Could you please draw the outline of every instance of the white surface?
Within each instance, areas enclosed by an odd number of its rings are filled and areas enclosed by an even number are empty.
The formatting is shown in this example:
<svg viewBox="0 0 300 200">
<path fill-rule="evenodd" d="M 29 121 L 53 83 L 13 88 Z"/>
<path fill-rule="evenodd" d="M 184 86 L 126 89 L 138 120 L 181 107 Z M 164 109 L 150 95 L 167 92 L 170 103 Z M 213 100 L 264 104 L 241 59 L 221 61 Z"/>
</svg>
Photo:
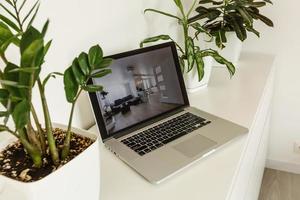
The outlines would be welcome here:
<svg viewBox="0 0 300 200">
<path fill-rule="evenodd" d="M 258 51 L 264 53 L 270 53 L 276 55 L 276 65 L 277 69 L 274 96 L 274 103 L 271 121 L 270 148 L 268 157 L 270 161 L 268 167 L 276 168 L 280 168 L 288 170 L 300 165 L 300 155 L 293 152 L 293 142 L 300 139 L 300 128 L 299 124 L 300 118 L 300 108 L 299 104 L 300 100 L 300 88 L 299 90 L 300 81 L 299 76 L 300 72 L 299 63 L 300 41 L 300 27 L 294 25 L 298 23 L 300 16 L 299 8 L 300 4 L 300 1 L 289 0 L 281 1 L 275 0 L 274 5 L 262 10 L 269 18 L 273 19 L 275 27 L 274 28 L 270 28 L 261 23 L 255 24 L 256 29 L 261 31 L 261 36 L 259 39 L 255 36 L 249 35 L 249 40 L 246 41 L 243 46 L 245 50 Z"/>
<path fill-rule="evenodd" d="M 160 185 L 152 185 L 146 181 L 110 152 L 102 145 L 101 149 L 102 153 L 101 172 L 101 200 L 111 200 L 122 199 L 126 200 L 143 199 L 147 200 L 158 199 L 168 199 L 172 200 L 193 199 L 221 200 L 228 199 L 241 200 L 241 198 L 237 199 L 233 196 L 246 195 L 244 190 L 235 194 L 239 185 L 234 185 L 237 181 L 246 174 L 257 172 L 243 170 L 241 166 L 246 165 L 248 161 L 246 157 L 248 149 L 246 145 L 253 136 L 258 136 L 263 135 L 261 131 L 253 129 L 257 117 L 262 118 L 259 106 L 264 99 L 265 88 L 273 61 L 273 56 L 254 54 L 247 54 L 242 57 L 242 63 L 235 76 L 230 81 L 227 69 L 223 68 L 217 68 L 213 69 L 211 80 L 208 87 L 190 96 L 191 105 L 248 127 L 252 133 L 247 136 L 238 139 L 229 145 L 205 159 L 197 163 Z M 245 188 L 250 181 L 247 176 L 241 188 Z M 98 128 L 94 127 L 91 130 L 96 133 Z M 259 136 L 255 141 L 259 144 L 260 142 Z M 257 152 L 260 148 L 257 145 Z M 263 162 L 253 162 L 258 164 Z"/>
<path fill-rule="evenodd" d="M 47 40 L 53 39 L 52 45 L 46 58 L 46 62 L 43 66 L 42 77 L 50 72 L 55 71 L 63 72 L 71 64 L 73 59 L 82 51 L 88 51 L 89 47 L 96 44 L 100 44 L 103 48 L 105 56 L 126 51 L 132 49 L 139 48 L 139 44 L 144 38 L 158 34 L 162 34 L 169 33 L 175 40 L 177 36 L 177 21 L 173 20 L 154 14 L 150 14 L 144 15 L 143 10 L 148 7 L 160 8 L 169 12 L 177 11 L 174 2 L 155 0 L 148 1 L 140 0 L 121 1 L 115 0 L 47 0 L 49 1 L 42 0 L 40 10 L 34 25 L 41 28 L 47 19 L 50 18 L 50 24 L 48 29 Z M 67 103 L 64 92 L 63 82 L 60 77 L 54 80 L 50 80 L 46 89 L 46 94 L 51 114 L 52 120 L 60 123 L 67 124 L 70 111 L 71 105 Z M 84 93 L 77 104 L 74 116 L 74 126 L 82 128 L 87 128 L 94 124 L 93 115 L 89 104 L 87 95 Z M 18 53 L 15 49 L 11 49 L 6 57 L 19 63 L 17 58 Z M 36 91 L 33 98 L 35 104 L 40 105 L 40 99 L 39 95 Z M 42 108 L 37 105 L 37 111 L 42 121 Z M 35 0 L 28 0 L 28 2 L 35 2 Z"/>
<path fill-rule="evenodd" d="M 24 183 L 10 179 L 4 176 L 0 176 L 0 200 L 55 200 L 53 199 L 62 200 L 68 200 L 66 199 L 79 200 L 87 199 L 90 200 L 98 200 L 100 192 L 100 163 L 99 136 L 98 138 L 86 131 L 75 128 L 71 130 L 78 134 L 95 139 L 97 139 L 92 145 L 74 159 L 46 177 L 38 181 L 31 183 Z M 67 127 L 62 125 L 54 124 L 55 127 L 66 129 Z"/>
</svg>

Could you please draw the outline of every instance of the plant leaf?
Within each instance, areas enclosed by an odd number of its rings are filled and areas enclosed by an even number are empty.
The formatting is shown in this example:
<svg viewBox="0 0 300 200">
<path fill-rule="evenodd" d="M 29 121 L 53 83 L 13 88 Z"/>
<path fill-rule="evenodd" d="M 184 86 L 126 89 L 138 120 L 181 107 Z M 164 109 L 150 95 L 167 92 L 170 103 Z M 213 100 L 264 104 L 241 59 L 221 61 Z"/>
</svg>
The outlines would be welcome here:
<svg viewBox="0 0 300 200">
<path fill-rule="evenodd" d="M 198 79 L 199 83 L 203 78 L 204 76 L 204 67 L 205 67 L 203 59 L 201 55 L 202 54 L 197 53 L 196 52 L 195 57 L 197 68 Z"/>
<path fill-rule="evenodd" d="M 174 18 L 180 21 L 182 20 L 178 17 L 172 14 L 169 14 L 169 13 L 154 9 L 146 9 L 145 8 L 144 13 L 149 12 L 153 12 L 161 14 L 169 17 Z"/>
<path fill-rule="evenodd" d="M 21 72 L 28 73 L 33 73 L 37 70 L 39 70 L 39 68 L 37 67 L 29 67 L 25 68 L 17 68 L 10 71 L 8 72 L 11 73 Z"/>
<path fill-rule="evenodd" d="M 51 77 L 54 78 L 56 78 L 56 75 L 60 76 L 64 76 L 65 75 L 59 72 L 52 72 L 48 74 L 45 79 L 44 79 L 42 84 L 45 89 L 45 87 L 48 81 Z"/>
<path fill-rule="evenodd" d="M 103 90 L 103 86 L 97 85 L 84 85 L 86 86 L 82 86 L 82 89 L 88 92 L 98 92 Z"/>
<path fill-rule="evenodd" d="M 49 23 L 49 18 L 44 25 L 41 33 L 43 38 L 44 37 L 45 37 L 46 34 L 48 29 Z"/>
<path fill-rule="evenodd" d="M 112 71 L 111 69 L 103 69 L 101 70 L 96 72 L 92 74 L 91 73 L 91 78 L 100 78 L 109 74 L 113 72 Z"/>
<path fill-rule="evenodd" d="M 252 26 L 253 22 L 253 20 L 251 16 L 245 9 L 241 8 L 237 8 L 237 10 L 241 15 L 245 21 L 247 25 L 248 24 L 250 26 Z"/>
<path fill-rule="evenodd" d="M 78 62 L 81 70 L 85 76 L 88 76 L 90 73 L 90 69 L 91 67 L 89 65 L 88 56 L 89 55 L 83 52 L 79 55 L 78 60 Z"/>
<path fill-rule="evenodd" d="M 1 3 L 0 2 L 0 7 L 1 7 L 11 16 L 16 20 L 18 20 L 16 16 L 7 8 Z"/>
<path fill-rule="evenodd" d="M 0 19 L 6 24 L 13 29 L 19 33 L 20 31 L 20 30 L 16 24 L 9 19 L 3 15 L 0 14 Z"/>
<path fill-rule="evenodd" d="M 195 58 L 194 51 L 194 43 L 192 38 L 190 37 L 188 37 L 186 43 L 187 41 L 187 53 L 186 51 L 187 57 L 188 67 L 188 71 L 189 73 L 192 69 L 194 64 L 195 59 L 193 58 Z"/>
<path fill-rule="evenodd" d="M 35 19 L 39 9 L 40 5 L 39 3 L 34 13 L 27 26 L 27 28 L 31 26 Z"/>
<path fill-rule="evenodd" d="M 113 60 L 114 59 L 108 58 L 104 58 L 100 64 L 96 66 L 95 65 L 95 69 L 102 69 L 108 67 L 112 64 Z"/>
<path fill-rule="evenodd" d="M 202 57 L 210 56 L 214 58 L 218 63 L 223 64 L 227 67 L 229 74 L 230 72 L 230 77 L 232 77 L 235 73 L 235 66 L 229 61 L 220 55 L 217 51 L 210 49 L 208 50 L 204 50 L 200 52 L 200 53 Z"/>
<path fill-rule="evenodd" d="M 79 65 L 78 60 L 76 57 L 73 61 L 72 66 L 71 66 L 73 74 L 78 85 L 83 85 L 85 81 L 85 76 L 81 70 Z"/>
<path fill-rule="evenodd" d="M 69 67 L 64 73 L 64 87 L 67 101 L 70 103 L 73 103 L 75 100 L 76 96 L 78 92 L 79 87 L 77 83 L 76 82 L 72 69 L 72 67 Z"/>
<path fill-rule="evenodd" d="M 39 1 L 36 1 L 35 3 L 31 8 L 24 18 L 23 17 L 22 24 L 24 24 L 24 23 L 34 11 L 34 9 L 36 14 L 37 11 L 35 9 L 36 7 L 39 8 Z"/>
<path fill-rule="evenodd" d="M 20 44 L 20 50 L 22 55 L 23 53 L 29 46 L 30 45 L 36 40 L 41 39 L 43 38 L 41 34 L 38 30 L 33 27 L 29 27 L 31 28 L 28 28 L 22 36 L 22 38 Z"/>
<path fill-rule="evenodd" d="M 179 9 L 183 10 L 183 6 L 181 0 L 174 0 L 175 3 Z"/>
<path fill-rule="evenodd" d="M 103 58 L 103 52 L 100 46 L 98 45 L 96 45 L 94 46 L 89 49 L 88 58 L 89 64 L 91 68 L 90 71 L 91 71 L 98 65 L 102 62 Z"/>
<path fill-rule="evenodd" d="M 251 15 L 253 15 L 262 21 L 262 22 L 271 27 L 274 27 L 274 25 L 272 21 L 273 20 L 271 20 L 265 16 L 262 15 L 258 13 L 251 13 Z"/>
<path fill-rule="evenodd" d="M 29 87 L 25 85 L 21 85 L 17 82 L 6 80 L 0 80 L 0 83 L 4 85 L 13 87 L 18 88 L 23 88 L 21 89 L 25 88 L 27 88 Z"/>
<path fill-rule="evenodd" d="M 252 27 L 251 26 L 247 26 L 246 29 L 250 32 L 254 33 L 254 34 L 258 36 L 256 37 L 260 37 L 260 33 Z"/>
<path fill-rule="evenodd" d="M 15 124 L 17 130 L 24 128 L 27 123 L 28 123 L 30 115 L 30 103 L 25 99 L 16 105 L 12 113 L 12 117 L 13 117 Z"/>
<path fill-rule="evenodd" d="M 159 36 L 150 37 L 145 39 L 140 43 L 140 47 L 142 47 L 145 45 L 143 44 L 149 43 L 156 42 L 160 40 L 172 40 L 170 36 L 168 35 L 157 35 Z"/>
</svg>

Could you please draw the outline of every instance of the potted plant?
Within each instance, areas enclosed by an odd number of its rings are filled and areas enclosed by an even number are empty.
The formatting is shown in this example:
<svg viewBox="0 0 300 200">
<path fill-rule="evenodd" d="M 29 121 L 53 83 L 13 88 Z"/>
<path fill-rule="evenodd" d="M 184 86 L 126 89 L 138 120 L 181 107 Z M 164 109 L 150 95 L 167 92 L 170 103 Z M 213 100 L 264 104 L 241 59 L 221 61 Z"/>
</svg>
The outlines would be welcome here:
<svg viewBox="0 0 300 200">
<path fill-rule="evenodd" d="M 254 23 L 257 19 L 261 21 L 269 27 L 273 27 L 274 25 L 272 21 L 261 13 L 260 9 L 268 4 L 272 4 L 273 3 L 269 0 L 222 0 L 218 1 L 210 0 L 199 0 L 199 6 L 195 8 L 197 14 L 189 19 L 189 24 L 203 19 L 203 28 L 209 32 L 214 38 L 215 44 L 218 48 L 223 49 L 226 43 L 226 49 L 222 50 L 222 55 L 236 64 L 239 59 L 240 54 L 242 46 L 242 42 L 247 39 L 247 32 L 255 33 L 259 38 L 260 34 L 254 27 Z"/>
<path fill-rule="evenodd" d="M 70 199 L 77 200 L 86 198 L 95 200 L 99 198 L 100 181 L 99 172 L 99 146 L 97 137 L 83 130 L 72 128 L 72 120 L 77 99 L 83 91 L 94 92 L 103 90 L 101 85 L 88 85 L 87 81 L 91 78 L 105 76 L 112 71 L 107 68 L 113 60 L 108 58 L 104 59 L 102 49 L 97 45 L 91 47 L 88 53 L 82 52 L 65 71 L 64 73 L 52 72 L 43 79 L 41 75 L 42 66 L 46 55 L 51 45 L 51 41 L 45 42 L 45 36 L 48 28 L 49 20 L 45 23 L 41 31 L 31 26 L 39 9 L 39 2 L 37 2 L 25 13 L 25 8 L 29 6 L 27 0 L 7 0 L 0 5 L 6 14 L 0 14 L 0 56 L 5 66 L 0 71 L 0 101 L 1 105 L 0 120 L 0 128 L 1 134 L 8 133 L 14 136 L 17 141 L 11 144 L 0 153 L 0 199 L 21 200 L 37 200 Z M 49 79 L 58 76 L 63 76 L 66 99 L 71 105 L 70 115 L 67 126 L 54 124 L 51 120 L 46 98 L 46 87 Z M 42 106 L 44 119 L 43 126 L 36 112 L 36 106 L 33 102 L 32 93 L 36 88 L 39 93 Z M 7 50 L 10 45 L 14 46 L 20 51 L 20 63 L 12 63 L 6 56 Z"/>
<path fill-rule="evenodd" d="M 211 69 L 211 60 L 207 59 L 207 57 L 211 57 L 221 64 L 226 66 L 229 72 L 230 76 L 233 76 L 235 72 L 235 68 L 233 64 L 229 61 L 220 55 L 216 50 L 210 49 L 201 49 L 199 45 L 199 34 L 203 33 L 209 36 L 211 36 L 210 34 L 199 22 L 195 21 L 192 24 L 189 20 L 192 13 L 196 5 L 196 0 L 187 12 L 180 0 L 173 0 L 177 7 L 179 11 L 179 16 L 162 11 L 154 9 L 147 9 L 143 12 L 152 12 L 160 14 L 174 19 L 178 21 L 178 25 L 182 28 L 182 37 L 185 44 L 181 45 L 170 37 L 169 35 L 160 35 L 148 38 L 143 40 L 140 44 L 141 48 L 144 44 L 149 43 L 156 42 L 160 40 L 170 40 L 174 41 L 177 47 L 182 70 L 184 74 L 186 86 L 188 91 L 192 92 L 197 90 L 200 88 L 207 86 L 209 80 Z"/>
</svg>

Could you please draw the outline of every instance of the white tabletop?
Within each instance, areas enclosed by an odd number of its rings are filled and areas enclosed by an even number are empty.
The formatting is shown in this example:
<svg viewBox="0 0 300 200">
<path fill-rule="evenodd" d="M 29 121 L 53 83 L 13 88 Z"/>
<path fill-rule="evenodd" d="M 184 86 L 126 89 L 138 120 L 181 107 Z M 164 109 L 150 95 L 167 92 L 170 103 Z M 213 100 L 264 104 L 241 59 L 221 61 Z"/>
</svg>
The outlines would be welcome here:
<svg viewBox="0 0 300 200">
<path fill-rule="evenodd" d="M 213 200 L 224 200 L 230 191 L 234 176 L 239 164 L 247 137 L 247 135 L 238 139 L 217 152 L 185 169 L 184 171 L 159 185 L 154 185 L 150 184 L 110 152 L 102 145 L 101 150 L 101 200 L 151 200 L 155 199 L 178 200 L 186 199 L 190 200 L 194 199 Z M 257 110 L 273 61 L 274 57 L 269 55 L 255 54 L 248 53 L 242 55 L 240 64 L 235 75 L 230 81 L 228 71 L 224 68 L 214 68 L 210 82 L 208 87 L 200 91 L 189 95 L 191 105 L 208 112 L 219 116 L 250 128 L 254 120 Z M 97 133 L 97 128 L 94 126 L 90 131 Z"/>
</svg>

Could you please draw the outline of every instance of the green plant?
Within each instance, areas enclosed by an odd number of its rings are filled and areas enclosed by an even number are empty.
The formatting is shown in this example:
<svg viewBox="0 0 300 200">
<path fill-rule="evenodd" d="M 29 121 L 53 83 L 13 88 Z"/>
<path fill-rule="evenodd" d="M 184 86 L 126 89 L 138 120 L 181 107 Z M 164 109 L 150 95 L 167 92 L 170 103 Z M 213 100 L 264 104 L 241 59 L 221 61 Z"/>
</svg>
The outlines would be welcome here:
<svg viewBox="0 0 300 200">
<path fill-rule="evenodd" d="M 98 45 L 92 47 L 88 53 L 81 53 L 78 58 L 75 58 L 71 66 L 63 73 L 53 72 L 42 79 L 40 75 L 45 57 L 51 45 L 51 40 L 45 43 L 45 36 L 49 24 L 48 20 L 44 25 L 41 31 L 36 30 L 32 25 L 39 9 L 39 2 L 36 2 L 27 13 L 23 12 L 27 2 L 26 0 L 5 0 L 0 5 L 5 14 L 0 14 L 0 55 L 4 65 L 4 69 L 0 69 L 0 102 L 4 111 L 0 111 L 0 116 L 3 120 L 0 126 L 0 132 L 6 131 L 17 137 L 23 145 L 26 151 L 32 159 L 36 167 L 42 167 L 42 159 L 48 154 L 47 147 L 54 164 L 58 165 L 60 161 L 66 158 L 69 152 L 70 146 L 72 120 L 75 103 L 82 91 L 94 92 L 103 90 L 101 85 L 87 85 L 88 79 L 94 77 L 101 77 L 111 72 L 108 68 L 112 60 L 103 58 L 103 53 L 101 49 Z M 45 94 L 47 84 L 49 79 L 58 76 L 64 76 L 64 85 L 67 101 L 72 104 L 67 133 L 65 139 L 64 144 L 62 149 L 57 148 L 53 132 L 52 124 Z M 38 89 L 42 104 L 45 127 L 45 133 L 42 128 L 41 124 L 32 101 L 32 93 L 33 89 Z M 19 49 L 20 55 L 20 63 L 16 63 L 10 62 L 6 56 L 7 49 L 11 44 Z M 13 129 L 7 125 L 10 118 L 12 118 L 15 126 Z"/>
<path fill-rule="evenodd" d="M 268 18 L 260 13 L 260 8 L 266 6 L 267 3 L 272 4 L 271 0 L 224 0 L 220 1 L 210 0 L 199 0 L 200 7 L 199 5 L 195 10 L 198 14 L 189 19 L 189 24 L 200 20 L 204 20 L 203 28 L 206 30 L 214 37 L 216 45 L 220 48 L 224 48 L 227 41 L 226 32 L 235 32 L 237 37 L 243 42 L 247 37 L 247 31 L 256 34 L 259 38 L 260 34 L 255 28 L 253 24 L 255 20 L 260 20 L 268 26 L 273 27 L 274 25 L 272 21 Z"/>
<path fill-rule="evenodd" d="M 160 35 L 153 37 L 148 38 L 142 41 L 140 45 L 142 47 L 145 43 L 149 43 L 156 42 L 160 40 L 170 40 L 174 41 L 177 47 L 179 54 L 179 59 L 183 73 L 184 71 L 190 72 L 194 68 L 194 63 L 197 68 L 198 76 L 198 80 L 201 81 L 204 75 L 204 63 L 203 58 L 209 56 L 213 57 L 218 63 L 226 65 L 231 77 L 235 72 L 235 68 L 233 64 L 221 56 L 217 51 L 210 49 L 206 49 L 202 50 L 196 43 L 199 39 L 198 37 L 201 32 L 210 36 L 211 36 L 209 32 L 198 22 L 189 23 L 189 18 L 196 5 L 196 1 L 194 1 L 190 9 L 186 12 L 181 1 L 182 0 L 173 0 L 179 10 L 180 16 L 178 16 L 162 11 L 154 9 L 147 9 L 143 12 L 154 12 L 177 20 L 183 31 L 184 47 L 182 47 L 177 43 L 168 35 Z M 186 68 L 185 59 L 187 62 L 187 70 Z"/>
</svg>

